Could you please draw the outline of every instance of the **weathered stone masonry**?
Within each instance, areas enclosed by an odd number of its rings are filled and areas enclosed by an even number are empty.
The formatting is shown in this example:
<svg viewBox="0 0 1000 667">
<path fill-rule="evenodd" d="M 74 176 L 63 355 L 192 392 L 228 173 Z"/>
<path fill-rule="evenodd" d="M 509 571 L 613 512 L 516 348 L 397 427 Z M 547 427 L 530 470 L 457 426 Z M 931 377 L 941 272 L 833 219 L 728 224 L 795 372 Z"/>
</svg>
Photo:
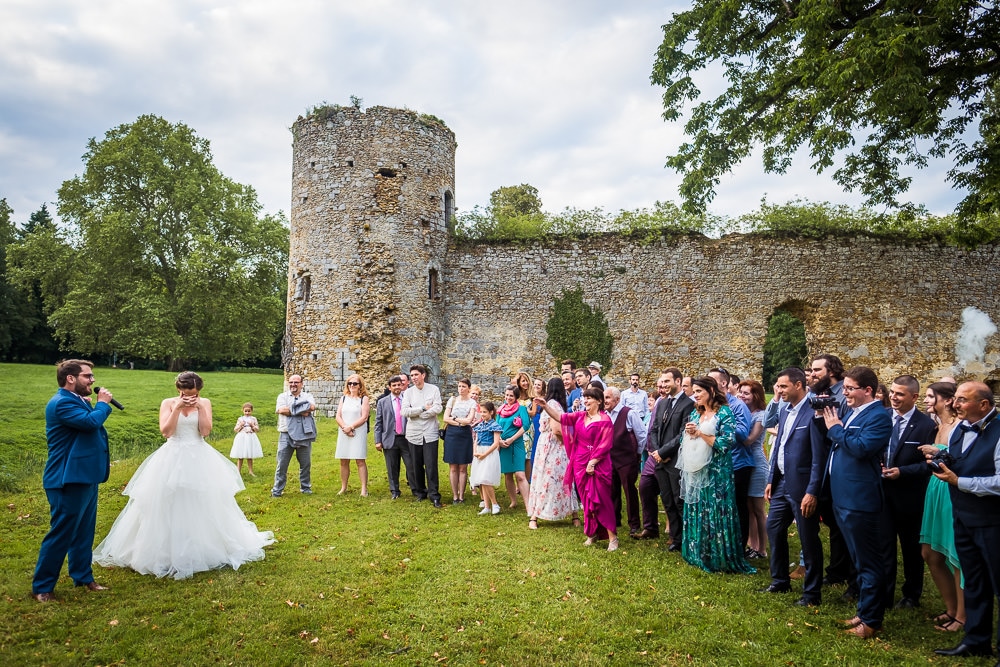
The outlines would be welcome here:
<svg viewBox="0 0 1000 667">
<path fill-rule="evenodd" d="M 612 381 L 637 370 L 648 387 L 663 366 L 678 365 L 690 373 L 721 364 L 742 376 L 760 377 L 767 320 L 778 306 L 790 310 L 805 322 L 809 351 L 837 353 L 847 365 L 870 364 L 884 381 L 907 371 L 928 382 L 951 370 L 962 308 L 973 305 L 1000 320 L 995 271 L 1000 265 L 1000 245 L 970 250 L 932 244 L 887 243 L 862 237 L 815 240 L 781 240 L 756 236 L 668 237 L 649 244 L 617 235 L 558 240 L 527 248 L 509 244 L 457 245 L 449 240 L 447 222 L 454 204 L 454 135 L 435 119 L 409 111 L 377 107 L 371 109 L 333 108 L 295 123 L 286 371 L 302 373 L 323 407 L 333 408 L 348 372 L 359 372 L 377 394 L 388 375 L 417 362 L 429 364 L 448 394 L 457 378 L 466 375 L 492 395 L 518 370 L 548 376 L 557 365 L 544 347 L 544 326 L 553 300 L 565 288 L 583 285 L 586 301 L 605 310 L 615 341 Z M 999 379 L 1000 349 L 992 340 L 984 363 L 964 370 L 971 376 Z"/>
</svg>

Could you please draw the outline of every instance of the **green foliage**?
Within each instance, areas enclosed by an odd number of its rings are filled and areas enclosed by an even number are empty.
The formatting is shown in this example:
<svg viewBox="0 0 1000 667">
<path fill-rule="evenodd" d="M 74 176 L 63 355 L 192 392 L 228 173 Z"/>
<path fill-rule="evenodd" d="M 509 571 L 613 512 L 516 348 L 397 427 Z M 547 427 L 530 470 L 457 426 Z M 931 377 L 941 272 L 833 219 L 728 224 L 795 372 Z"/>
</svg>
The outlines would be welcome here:
<svg viewBox="0 0 1000 667">
<path fill-rule="evenodd" d="M 600 362 L 606 375 L 610 370 L 613 347 L 613 340 L 606 317 L 600 308 L 593 308 L 583 301 L 583 288 L 579 286 L 571 290 L 563 290 L 562 294 L 554 300 L 546 324 L 546 347 L 555 359 L 575 359 L 585 364 L 592 360 Z"/>
<path fill-rule="evenodd" d="M 802 322 L 790 313 L 777 308 L 769 319 L 763 352 L 763 385 L 767 388 L 772 387 L 780 371 L 791 366 L 803 368 L 808 353 L 804 326 Z"/>
<path fill-rule="evenodd" d="M 213 166 L 208 142 L 184 124 L 172 125 L 160 117 L 147 115 L 108 131 L 102 141 L 89 140 L 84 174 L 64 182 L 59 191 L 59 210 L 68 231 L 40 227 L 27 235 L 17 250 L 17 275 L 24 285 L 37 280 L 49 319 L 63 345 L 89 354 L 117 352 L 131 357 L 173 360 L 240 360 L 266 357 L 282 324 L 289 231 L 283 214 L 262 216 L 254 190 L 227 179 Z"/>
<path fill-rule="evenodd" d="M 912 180 L 900 174 L 901 168 L 925 168 L 930 158 L 947 158 L 954 165 L 946 177 L 955 187 L 969 192 L 957 209 L 965 218 L 1000 213 L 999 111 L 995 39 L 1000 12 L 995 4 L 964 0 L 949 2 L 876 3 L 726 2 L 695 0 L 690 9 L 675 14 L 666 25 L 650 79 L 663 88 L 664 119 L 674 122 L 689 112 L 685 132 L 689 138 L 666 163 L 684 176 L 680 191 L 687 210 L 704 211 L 714 195 L 722 174 L 728 173 L 758 145 L 763 146 L 763 165 L 768 172 L 785 173 L 799 148 L 806 146 L 817 173 L 839 164 L 832 177 L 846 189 L 862 192 L 869 204 L 895 207 Z M 716 98 L 703 101 L 695 76 L 709 68 L 721 68 L 730 86 Z"/>
<path fill-rule="evenodd" d="M 504 186 L 499 188 L 491 193 L 489 207 L 492 214 L 499 219 L 542 214 L 542 203 L 536 188 L 528 184 L 522 184 L 517 186 Z"/>
</svg>

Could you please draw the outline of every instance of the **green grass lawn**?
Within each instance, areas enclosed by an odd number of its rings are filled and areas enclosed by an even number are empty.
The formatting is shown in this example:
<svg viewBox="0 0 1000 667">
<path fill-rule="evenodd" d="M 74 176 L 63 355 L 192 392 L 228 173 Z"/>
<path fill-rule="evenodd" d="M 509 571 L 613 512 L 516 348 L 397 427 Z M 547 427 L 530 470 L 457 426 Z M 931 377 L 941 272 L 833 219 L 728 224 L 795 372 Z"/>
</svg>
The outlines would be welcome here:
<svg viewBox="0 0 1000 667">
<path fill-rule="evenodd" d="M 0 364 L 7 399 L 0 410 L 0 470 L 4 470 L 0 530 L 0 587 L 5 607 L 0 624 L 0 659 L 6 665 L 299 665 L 303 664 L 494 665 L 689 665 L 849 665 L 960 664 L 933 656 L 931 649 L 956 643 L 960 636 L 936 632 L 926 618 L 943 608 L 928 575 L 922 609 L 890 612 L 880 638 L 866 642 L 842 635 L 836 621 L 853 616 L 854 607 L 837 601 L 842 588 L 826 589 L 824 606 L 802 610 L 792 604 L 798 595 L 766 595 L 755 592 L 769 583 L 764 561 L 757 575 L 709 575 L 689 566 L 659 541 L 637 543 L 624 537 L 617 553 L 582 546 L 583 532 L 565 521 L 529 531 L 522 510 L 479 518 L 474 501 L 440 510 L 406 498 L 390 501 L 382 456 L 370 447 L 371 498 L 361 498 L 355 470 L 349 495 L 339 496 L 339 464 L 334 458 L 336 426 L 332 419 L 320 419 L 320 436 L 313 449 L 313 496 L 296 493 L 297 463 L 291 462 L 289 492 L 278 500 L 269 496 L 277 440 L 273 407 L 283 379 L 274 375 L 206 373 L 203 395 L 213 401 L 215 422 L 211 443 L 227 455 L 241 403 L 255 403 L 265 454 L 238 500 L 250 520 L 278 537 L 264 560 L 179 581 L 97 568 L 94 575 L 111 590 L 99 594 L 76 590 L 65 574 L 56 589 L 57 601 L 42 605 L 28 597 L 39 542 L 47 530 L 48 512 L 38 465 L 45 457 L 43 405 L 55 390 L 54 367 Z M 144 455 L 162 442 L 156 427 L 160 399 L 174 394 L 172 373 L 97 368 L 97 383 L 109 387 L 127 408 L 108 419 L 114 460 L 110 481 L 101 487 L 97 539 L 102 539 L 127 500 L 120 493 Z M 448 503 L 447 467 L 441 464 L 442 495 Z M 984 659 L 961 661 L 962 665 L 993 664 Z"/>
</svg>

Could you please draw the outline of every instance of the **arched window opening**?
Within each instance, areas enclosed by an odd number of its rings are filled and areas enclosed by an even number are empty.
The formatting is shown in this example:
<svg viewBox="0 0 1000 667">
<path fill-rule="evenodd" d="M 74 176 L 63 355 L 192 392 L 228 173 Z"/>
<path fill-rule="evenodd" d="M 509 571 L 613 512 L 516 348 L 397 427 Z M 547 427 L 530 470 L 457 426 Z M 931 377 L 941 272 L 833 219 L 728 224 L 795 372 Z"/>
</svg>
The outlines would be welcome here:
<svg viewBox="0 0 1000 667">
<path fill-rule="evenodd" d="M 763 383 L 765 387 L 772 387 L 780 371 L 791 366 L 804 368 L 805 359 L 808 353 L 805 328 L 802 321 L 790 312 L 779 307 L 775 309 L 768 321 L 768 327 L 763 350 Z"/>
<path fill-rule="evenodd" d="M 454 196 L 450 191 L 446 191 L 444 195 L 444 221 L 446 229 L 450 232 L 454 231 L 455 222 L 454 217 Z"/>
</svg>

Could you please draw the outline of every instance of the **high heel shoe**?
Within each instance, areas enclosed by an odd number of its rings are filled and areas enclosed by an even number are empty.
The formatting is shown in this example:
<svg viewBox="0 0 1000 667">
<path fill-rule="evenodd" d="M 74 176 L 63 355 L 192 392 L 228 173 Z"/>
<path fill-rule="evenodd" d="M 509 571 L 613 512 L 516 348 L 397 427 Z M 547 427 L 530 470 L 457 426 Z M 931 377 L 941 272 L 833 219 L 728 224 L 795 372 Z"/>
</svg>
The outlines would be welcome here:
<svg viewBox="0 0 1000 667">
<path fill-rule="evenodd" d="M 614 539 L 610 540 L 607 549 L 610 552 L 618 550 L 619 546 L 619 542 L 617 538 L 612 538 Z"/>
</svg>

